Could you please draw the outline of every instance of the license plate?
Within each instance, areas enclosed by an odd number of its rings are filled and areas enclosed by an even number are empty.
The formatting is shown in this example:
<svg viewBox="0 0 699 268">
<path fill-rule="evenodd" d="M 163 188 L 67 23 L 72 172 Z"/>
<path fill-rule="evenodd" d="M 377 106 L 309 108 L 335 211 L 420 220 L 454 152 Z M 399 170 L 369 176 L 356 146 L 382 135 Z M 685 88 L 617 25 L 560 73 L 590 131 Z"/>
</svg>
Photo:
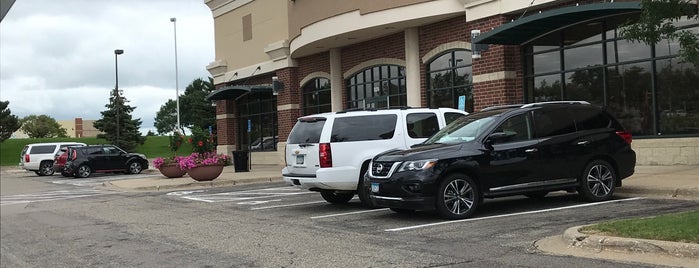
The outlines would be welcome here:
<svg viewBox="0 0 699 268">
<path fill-rule="evenodd" d="M 296 164 L 300 164 L 299 165 L 304 163 L 304 156 L 302 155 L 297 155 L 296 158 Z"/>
<path fill-rule="evenodd" d="M 379 191 L 379 183 L 371 183 L 371 191 L 374 193 L 378 193 Z"/>
</svg>

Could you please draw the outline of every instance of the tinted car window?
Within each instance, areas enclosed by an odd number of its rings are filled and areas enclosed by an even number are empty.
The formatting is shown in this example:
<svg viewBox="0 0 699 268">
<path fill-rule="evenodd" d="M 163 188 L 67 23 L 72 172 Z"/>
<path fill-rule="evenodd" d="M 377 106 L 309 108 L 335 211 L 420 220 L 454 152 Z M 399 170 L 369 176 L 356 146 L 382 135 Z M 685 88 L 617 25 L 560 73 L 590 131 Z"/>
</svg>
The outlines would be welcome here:
<svg viewBox="0 0 699 268">
<path fill-rule="evenodd" d="M 415 113 L 407 115 L 407 123 L 408 135 L 412 138 L 426 138 L 437 132 L 439 128 L 437 116 L 435 113 Z"/>
<path fill-rule="evenodd" d="M 300 119 L 295 125 L 291 131 L 288 138 L 288 144 L 318 143 L 320 139 L 321 132 L 326 121 L 326 118 L 306 118 L 304 119 Z"/>
<path fill-rule="evenodd" d="M 41 154 L 54 153 L 54 151 L 56 147 L 56 145 L 41 145 L 37 146 L 32 146 L 31 151 L 30 149 L 30 154 Z"/>
<path fill-rule="evenodd" d="M 609 128 L 611 125 L 611 119 L 604 114 L 602 110 L 590 109 L 574 109 L 574 114 L 576 125 L 578 131 L 594 129 L 605 128 Z"/>
<path fill-rule="evenodd" d="M 99 147 L 92 147 L 85 149 L 86 153 L 86 154 L 92 155 L 95 155 L 102 154 L 102 149 Z"/>
<path fill-rule="evenodd" d="M 512 117 L 504 121 L 494 132 L 502 132 L 513 135 L 502 141 L 505 142 L 512 142 L 528 140 L 532 138 L 531 127 L 531 123 L 529 119 L 526 114 L 521 114 Z"/>
<path fill-rule="evenodd" d="M 390 139 L 394 136 L 395 127 L 397 123 L 397 115 L 393 114 L 383 115 L 361 116 L 336 118 L 333 127 L 331 135 L 331 142 L 341 142 L 360 141 L 373 140 Z"/>
<path fill-rule="evenodd" d="M 481 112 L 467 115 L 456 120 L 452 123 L 441 130 L 424 142 L 424 144 L 437 144 L 441 143 L 448 144 L 453 144 L 467 142 L 474 140 L 475 138 L 479 136 L 490 127 L 502 111 L 490 111 L 486 112 Z"/>
<path fill-rule="evenodd" d="M 575 127 L 573 117 L 569 115 L 567 111 L 562 109 L 550 110 L 544 110 L 542 109 L 533 111 L 536 136 L 539 137 L 546 137 L 566 134 L 575 132 Z"/>
<path fill-rule="evenodd" d="M 451 123 L 457 119 L 462 117 L 466 115 L 458 113 L 452 113 L 448 112 L 444 114 L 445 121 L 446 125 L 450 124 Z"/>
</svg>

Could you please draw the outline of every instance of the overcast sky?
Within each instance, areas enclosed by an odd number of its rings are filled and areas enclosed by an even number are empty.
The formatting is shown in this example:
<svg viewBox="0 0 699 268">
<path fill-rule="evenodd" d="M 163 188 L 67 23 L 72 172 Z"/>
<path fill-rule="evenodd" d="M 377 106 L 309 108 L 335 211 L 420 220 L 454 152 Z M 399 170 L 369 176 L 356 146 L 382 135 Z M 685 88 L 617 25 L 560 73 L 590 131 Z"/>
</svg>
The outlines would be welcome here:
<svg viewBox="0 0 699 268">
<path fill-rule="evenodd" d="M 115 49 L 124 49 L 124 54 L 118 56 L 119 87 L 135 109 L 131 116 L 142 119 L 141 131 L 145 134 L 149 130 L 155 131 L 153 124 L 156 113 L 168 99 L 175 99 L 175 42 L 173 24 L 169 19 L 176 16 L 179 89 L 180 95 L 193 79 L 210 77 L 205 66 L 214 60 L 213 17 L 203 0 L 65 0 L 57 1 L 35 0 L 17 0 L 0 24 L 0 101 L 10 101 L 9 109 L 19 117 L 46 114 L 57 120 L 69 120 L 80 116 L 85 120 L 100 119 L 115 83 Z"/>
</svg>

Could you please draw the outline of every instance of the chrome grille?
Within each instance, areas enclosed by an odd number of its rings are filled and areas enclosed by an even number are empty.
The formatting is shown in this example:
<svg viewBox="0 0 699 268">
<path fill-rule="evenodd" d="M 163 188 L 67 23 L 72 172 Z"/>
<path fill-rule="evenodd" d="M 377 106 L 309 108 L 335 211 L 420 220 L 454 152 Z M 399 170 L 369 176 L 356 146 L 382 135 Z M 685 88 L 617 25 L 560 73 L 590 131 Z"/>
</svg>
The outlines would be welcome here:
<svg viewBox="0 0 699 268">
<path fill-rule="evenodd" d="M 374 177 L 385 177 L 389 176 L 392 170 L 395 163 L 396 162 L 372 162 L 371 171 L 371 175 Z"/>
</svg>

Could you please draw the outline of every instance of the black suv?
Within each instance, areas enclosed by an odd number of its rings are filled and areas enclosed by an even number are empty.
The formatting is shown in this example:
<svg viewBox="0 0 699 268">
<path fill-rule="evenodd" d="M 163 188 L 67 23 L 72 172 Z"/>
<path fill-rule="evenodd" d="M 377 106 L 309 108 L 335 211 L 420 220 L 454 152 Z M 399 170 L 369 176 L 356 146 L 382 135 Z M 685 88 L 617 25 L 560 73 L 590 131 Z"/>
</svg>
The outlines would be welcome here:
<svg viewBox="0 0 699 268">
<path fill-rule="evenodd" d="M 112 145 L 90 145 L 81 147 L 70 147 L 68 151 L 68 155 L 64 170 L 65 174 L 71 174 L 76 177 L 83 178 L 89 177 L 93 172 L 124 172 L 132 174 L 138 174 L 143 170 L 148 168 L 148 161 L 144 154 L 128 153 L 116 146 Z"/>
<path fill-rule="evenodd" d="M 416 210 L 435 210 L 445 219 L 460 219 L 468 217 L 475 211 L 484 198 L 489 198 L 522 194 L 534 198 L 542 198 L 549 192 L 558 190 L 577 191 L 580 196 L 589 201 L 610 200 L 616 187 L 621 186 L 621 179 L 628 177 L 634 173 L 636 156 L 631 147 L 632 136 L 607 112 L 586 102 L 549 102 L 493 107 L 460 118 L 422 143 L 408 150 L 395 150 L 382 153 L 372 159 L 371 168 L 363 178 L 373 206 L 388 207 L 397 212 L 408 212 Z"/>
</svg>

